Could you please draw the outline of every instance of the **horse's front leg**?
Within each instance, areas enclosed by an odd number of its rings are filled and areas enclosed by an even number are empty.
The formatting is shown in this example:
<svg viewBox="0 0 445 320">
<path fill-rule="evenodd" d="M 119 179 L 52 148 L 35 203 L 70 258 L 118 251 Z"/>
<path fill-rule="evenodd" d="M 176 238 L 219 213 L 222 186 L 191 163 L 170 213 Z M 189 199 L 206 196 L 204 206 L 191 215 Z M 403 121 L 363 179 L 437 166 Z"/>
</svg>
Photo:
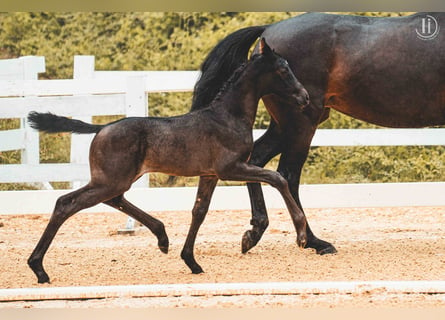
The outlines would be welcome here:
<svg viewBox="0 0 445 320">
<path fill-rule="evenodd" d="M 312 139 L 318 124 L 329 117 L 329 109 L 323 108 L 324 92 L 318 89 L 305 87 L 309 90 L 311 98 L 311 104 L 306 107 L 303 112 L 282 112 L 287 108 L 282 108 L 279 98 L 273 96 L 263 97 L 264 102 L 267 109 L 279 125 L 280 130 L 276 130 L 275 135 L 280 139 L 277 143 L 280 147 L 281 156 L 278 170 L 285 178 L 288 182 L 291 193 L 301 211 L 304 212 L 299 196 L 299 186 L 302 169 L 307 157 Z M 336 251 L 335 247 L 330 243 L 317 238 L 310 229 L 308 223 L 306 228 L 307 238 L 306 248 L 314 248 L 318 254 L 335 253 Z M 258 190 L 251 193 L 256 193 L 255 200 L 257 204 L 260 198 Z M 258 213 L 252 212 L 253 216 Z"/>
<path fill-rule="evenodd" d="M 199 185 L 194 207 L 192 211 L 192 219 L 185 243 L 181 253 L 181 257 L 194 274 L 198 274 L 204 271 L 196 261 L 194 257 L 194 245 L 199 228 L 204 220 L 207 213 L 212 195 L 217 183 L 218 178 L 214 176 L 201 176 L 199 180 Z"/>
<path fill-rule="evenodd" d="M 311 115 L 310 111 L 315 109 L 308 108 L 308 114 L 303 113 L 295 119 L 293 125 L 286 126 L 283 135 L 285 139 L 282 143 L 282 152 L 280 158 L 278 169 L 280 173 L 288 182 L 290 191 L 301 211 L 304 212 L 300 199 L 299 194 L 300 178 L 302 173 L 302 169 L 306 161 L 309 151 L 311 142 L 317 126 L 314 125 L 317 113 Z M 306 248 L 314 248 L 319 255 L 337 252 L 334 246 L 330 243 L 316 237 L 307 223 L 306 231 L 307 233 L 307 241 Z M 327 118 L 328 112 L 321 115 Z"/>
<path fill-rule="evenodd" d="M 287 152 L 283 152 L 280 158 L 278 169 L 280 173 L 288 182 L 290 191 L 297 204 L 301 209 L 303 211 L 299 196 L 299 191 L 301 172 L 304 163 L 306 158 L 306 153 L 298 154 L 297 155 L 294 151 L 290 157 Z M 307 238 L 307 242 L 305 248 L 312 248 L 316 250 L 316 253 L 321 255 L 325 254 L 336 253 L 337 251 L 335 247 L 330 243 L 326 241 L 320 239 L 315 236 L 310 227 L 308 222 L 306 228 Z"/>
</svg>

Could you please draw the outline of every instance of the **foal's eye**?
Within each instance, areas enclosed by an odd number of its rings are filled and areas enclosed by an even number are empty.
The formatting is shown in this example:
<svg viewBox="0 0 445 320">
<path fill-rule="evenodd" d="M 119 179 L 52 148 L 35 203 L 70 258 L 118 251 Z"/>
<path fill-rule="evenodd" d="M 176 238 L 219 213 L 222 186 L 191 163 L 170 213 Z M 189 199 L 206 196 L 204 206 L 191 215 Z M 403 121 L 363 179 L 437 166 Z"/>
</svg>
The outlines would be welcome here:
<svg viewBox="0 0 445 320">
<path fill-rule="evenodd" d="M 288 61 L 283 59 L 283 60 L 282 64 L 287 67 L 289 67 L 289 65 Z"/>
</svg>

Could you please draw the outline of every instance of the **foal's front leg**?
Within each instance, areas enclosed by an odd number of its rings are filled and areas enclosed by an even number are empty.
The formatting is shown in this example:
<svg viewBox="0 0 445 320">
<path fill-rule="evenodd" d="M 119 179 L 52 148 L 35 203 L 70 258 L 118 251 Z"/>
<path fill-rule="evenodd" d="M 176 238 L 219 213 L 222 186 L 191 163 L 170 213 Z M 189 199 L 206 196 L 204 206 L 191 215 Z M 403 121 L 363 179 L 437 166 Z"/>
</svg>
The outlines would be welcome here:
<svg viewBox="0 0 445 320">
<path fill-rule="evenodd" d="M 194 207 L 192 211 L 192 220 L 186 240 L 180 256 L 195 275 L 204 272 L 201 267 L 196 261 L 194 257 L 194 245 L 198 231 L 208 211 L 210 201 L 217 183 L 218 179 L 216 176 L 201 176 L 199 180 L 199 185 Z"/>
<path fill-rule="evenodd" d="M 305 215 L 297 205 L 290 192 L 287 181 L 277 172 L 265 169 L 243 162 L 240 162 L 226 167 L 220 172 L 218 172 L 218 177 L 223 180 L 245 181 L 250 182 L 264 182 L 269 184 L 280 192 L 285 202 L 297 233 L 297 242 L 300 248 L 304 248 L 307 241 L 306 227 L 307 223 Z"/>
<path fill-rule="evenodd" d="M 269 220 L 262 190 L 260 183 L 248 183 L 247 185 L 252 211 L 252 218 L 250 222 L 252 229 L 245 232 L 242 238 L 242 253 L 246 253 L 258 243 L 269 224 Z M 271 124 L 265 134 L 255 141 L 254 146 L 249 163 L 259 167 L 263 167 L 275 156 L 281 152 L 281 147 L 280 142 L 281 138 L 276 131 L 276 126 L 272 120 Z"/>
</svg>

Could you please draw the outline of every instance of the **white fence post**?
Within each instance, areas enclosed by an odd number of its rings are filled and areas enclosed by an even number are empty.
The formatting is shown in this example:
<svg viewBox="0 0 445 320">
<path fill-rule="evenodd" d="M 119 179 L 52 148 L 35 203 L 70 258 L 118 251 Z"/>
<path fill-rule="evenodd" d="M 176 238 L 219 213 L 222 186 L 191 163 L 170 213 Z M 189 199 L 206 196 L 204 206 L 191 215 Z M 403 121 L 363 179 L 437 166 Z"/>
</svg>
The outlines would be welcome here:
<svg viewBox="0 0 445 320">
<path fill-rule="evenodd" d="M 38 74 L 44 72 L 45 72 L 45 57 L 41 56 L 25 56 L 20 58 L 3 60 L 0 66 L 0 79 L 5 80 L 38 80 Z M 23 147 L 21 150 L 21 164 L 37 165 L 40 162 L 39 151 L 39 133 L 28 125 L 26 117 L 24 118 L 20 118 L 20 128 L 24 133 Z M 48 189 L 52 189 L 52 186 L 47 182 L 33 182 L 32 184 L 41 188 Z"/>
<path fill-rule="evenodd" d="M 127 78 L 126 105 L 126 117 L 134 117 L 148 116 L 148 97 L 145 91 L 145 76 L 131 76 Z M 148 187 L 148 174 L 145 174 L 133 184 L 133 187 Z"/>
<path fill-rule="evenodd" d="M 40 162 L 39 153 L 39 133 L 28 125 L 26 118 L 21 118 L 21 126 L 25 131 L 25 149 L 22 150 L 22 163 L 31 164 L 37 164 Z M 45 72 L 45 61 L 44 57 L 38 57 L 29 56 L 18 58 L 23 61 L 23 80 L 38 80 L 38 73 Z M 49 184 L 46 184 L 46 187 L 50 187 L 52 189 Z"/>
<path fill-rule="evenodd" d="M 70 163 L 81 164 L 85 164 L 89 165 L 89 148 L 94 135 L 92 134 L 71 134 Z M 75 56 L 74 58 L 73 79 L 77 80 L 90 79 L 94 78 L 95 56 Z M 92 116 L 73 116 L 73 118 L 89 123 L 92 123 Z M 82 186 L 87 181 L 72 181 L 71 186 L 74 190 Z"/>
<path fill-rule="evenodd" d="M 127 78 L 126 103 L 126 117 L 139 116 L 148 116 L 148 96 L 145 91 L 145 76 L 131 76 Z M 117 231 L 120 233 L 134 233 L 135 229 L 135 221 L 132 217 L 128 217 L 126 224 L 124 228 Z M 148 174 L 143 174 L 132 186 L 132 188 L 137 187 L 148 187 L 149 181 Z"/>
</svg>

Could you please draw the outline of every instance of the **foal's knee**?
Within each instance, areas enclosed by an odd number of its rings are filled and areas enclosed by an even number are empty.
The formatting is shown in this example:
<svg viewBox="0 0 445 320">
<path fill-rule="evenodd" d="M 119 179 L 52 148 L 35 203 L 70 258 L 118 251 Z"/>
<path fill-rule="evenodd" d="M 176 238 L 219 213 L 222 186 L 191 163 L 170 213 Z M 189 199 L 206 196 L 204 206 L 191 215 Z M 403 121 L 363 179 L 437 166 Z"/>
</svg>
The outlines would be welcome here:
<svg viewBox="0 0 445 320">
<path fill-rule="evenodd" d="M 273 187 L 274 187 L 280 190 L 285 190 L 289 188 L 288 181 L 278 172 L 274 172 L 274 183 Z"/>
<path fill-rule="evenodd" d="M 154 223 L 151 229 L 154 234 L 158 236 L 166 236 L 166 231 L 164 223 L 161 221 L 156 219 L 155 221 L 154 219 Z"/>
<path fill-rule="evenodd" d="M 57 199 L 54 209 L 53 214 L 51 219 L 60 219 L 63 223 L 63 221 L 71 216 L 81 209 L 87 207 L 84 202 L 79 199 L 79 196 L 81 189 L 75 191 L 62 196 Z"/>
<path fill-rule="evenodd" d="M 53 215 L 53 217 L 57 217 L 63 215 L 64 215 L 65 212 L 69 211 L 70 207 L 75 206 L 75 199 L 69 194 L 61 196 L 57 199 L 54 210 Z"/>
</svg>

